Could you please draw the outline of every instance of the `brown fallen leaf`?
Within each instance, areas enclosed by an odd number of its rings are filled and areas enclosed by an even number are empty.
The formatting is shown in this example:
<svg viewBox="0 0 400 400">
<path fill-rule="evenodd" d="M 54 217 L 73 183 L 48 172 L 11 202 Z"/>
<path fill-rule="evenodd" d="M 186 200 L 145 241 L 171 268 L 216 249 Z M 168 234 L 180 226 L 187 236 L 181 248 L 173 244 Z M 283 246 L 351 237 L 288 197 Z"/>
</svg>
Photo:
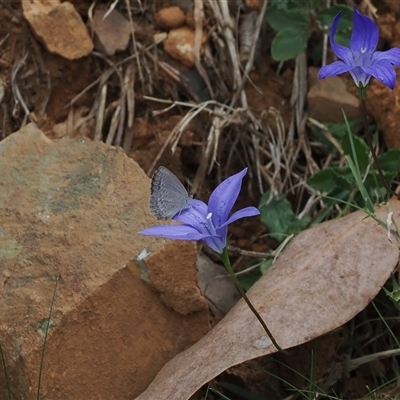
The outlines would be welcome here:
<svg viewBox="0 0 400 400">
<path fill-rule="evenodd" d="M 389 242 L 387 230 L 360 211 L 343 218 L 323 223 L 299 234 L 290 244 L 270 270 L 253 287 L 248 294 L 252 302 L 263 318 L 280 346 L 285 349 L 307 342 L 344 324 L 366 307 L 379 291 L 397 264 L 399 257 L 398 243 L 394 237 Z M 186 400 L 204 384 L 228 368 L 245 361 L 272 353 L 276 351 L 260 325 L 242 299 L 214 329 L 189 349 L 179 354 L 164 366 L 147 390 L 140 395 L 136 400 Z M 390 205 L 394 220 L 400 221 L 400 200 L 392 199 Z M 376 207 L 380 220 L 386 221 L 388 213 L 387 207 Z"/>
</svg>

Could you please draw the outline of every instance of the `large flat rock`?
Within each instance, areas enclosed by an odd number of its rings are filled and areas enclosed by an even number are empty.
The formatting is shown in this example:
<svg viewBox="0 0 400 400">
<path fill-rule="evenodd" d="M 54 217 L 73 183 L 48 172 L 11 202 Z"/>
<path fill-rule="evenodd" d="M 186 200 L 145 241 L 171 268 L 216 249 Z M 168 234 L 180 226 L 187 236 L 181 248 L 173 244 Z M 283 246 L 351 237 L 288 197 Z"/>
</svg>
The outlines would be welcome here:
<svg viewBox="0 0 400 400">
<path fill-rule="evenodd" d="M 196 277 L 196 252 L 194 243 L 165 241 L 160 239 L 141 236 L 136 232 L 157 223 L 148 210 L 149 180 L 139 166 L 119 149 L 101 143 L 65 138 L 53 142 L 31 124 L 0 142 L 0 278 L 0 343 L 5 354 L 13 398 L 36 399 L 37 382 L 44 339 L 43 331 L 48 317 L 56 282 L 59 276 L 51 318 L 51 327 L 47 342 L 43 369 L 41 394 L 50 399 L 132 399 L 144 390 L 167 360 L 202 337 L 209 328 L 206 304 L 197 286 Z M 6 398 L 4 371 L 0 365 L 0 398 Z M 151 254 L 142 262 L 134 261 L 143 248 Z"/>
</svg>

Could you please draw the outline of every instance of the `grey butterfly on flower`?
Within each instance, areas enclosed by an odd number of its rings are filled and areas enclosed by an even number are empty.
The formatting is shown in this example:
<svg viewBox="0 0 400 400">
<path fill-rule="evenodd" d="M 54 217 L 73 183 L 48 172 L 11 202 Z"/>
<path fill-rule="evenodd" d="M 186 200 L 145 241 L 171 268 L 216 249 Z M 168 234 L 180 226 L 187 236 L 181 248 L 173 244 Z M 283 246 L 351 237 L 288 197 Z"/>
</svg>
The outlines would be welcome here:
<svg viewBox="0 0 400 400">
<path fill-rule="evenodd" d="M 149 207 L 152 214 L 158 219 L 172 219 L 177 214 L 190 207 L 190 205 L 192 198 L 177 177 L 169 170 L 162 166 L 157 169 L 152 178 L 151 187 L 151 193 L 149 203 Z"/>
</svg>

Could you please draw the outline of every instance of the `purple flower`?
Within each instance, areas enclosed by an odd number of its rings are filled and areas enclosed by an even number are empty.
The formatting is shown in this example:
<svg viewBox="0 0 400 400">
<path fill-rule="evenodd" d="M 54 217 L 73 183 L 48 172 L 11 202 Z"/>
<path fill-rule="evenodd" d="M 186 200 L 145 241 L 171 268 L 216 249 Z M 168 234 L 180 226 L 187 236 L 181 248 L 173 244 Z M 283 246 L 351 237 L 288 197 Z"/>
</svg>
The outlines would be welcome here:
<svg viewBox="0 0 400 400">
<path fill-rule="evenodd" d="M 184 210 L 171 218 L 182 223 L 178 225 L 162 225 L 151 227 L 139 232 L 144 235 L 154 236 L 158 236 L 172 239 L 193 241 L 202 240 L 217 253 L 221 254 L 227 245 L 227 239 L 228 225 L 239 219 L 260 214 L 259 210 L 254 207 L 246 207 L 234 213 L 229 217 L 229 215 L 235 203 L 240 192 L 243 178 L 247 171 L 247 167 L 244 170 L 228 178 L 219 185 L 213 192 L 210 197 L 208 205 L 199 200 L 192 199 L 189 208 Z"/>
<path fill-rule="evenodd" d="M 363 15 L 354 7 L 353 18 L 353 29 L 350 41 L 350 48 L 337 44 L 334 39 L 339 21 L 341 17 L 341 12 L 335 16 L 330 32 L 330 43 L 334 53 L 341 61 L 336 61 L 321 68 L 319 74 L 319 78 L 322 79 L 328 76 L 332 76 L 347 72 L 349 72 L 358 87 L 365 87 L 369 82 L 372 75 L 392 90 L 396 82 L 396 75 L 393 64 L 400 68 L 400 48 L 395 48 L 385 51 L 375 51 L 379 40 L 379 32 L 378 27 L 373 20 Z"/>
</svg>

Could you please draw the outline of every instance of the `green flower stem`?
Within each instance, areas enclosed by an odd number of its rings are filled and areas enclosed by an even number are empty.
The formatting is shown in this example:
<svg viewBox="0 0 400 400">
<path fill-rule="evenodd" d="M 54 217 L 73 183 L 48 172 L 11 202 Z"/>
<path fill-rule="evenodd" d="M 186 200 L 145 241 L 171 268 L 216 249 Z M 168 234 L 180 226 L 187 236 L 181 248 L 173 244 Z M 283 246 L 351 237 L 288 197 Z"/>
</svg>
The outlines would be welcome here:
<svg viewBox="0 0 400 400">
<path fill-rule="evenodd" d="M 287 352 L 280 347 L 277 343 L 272 334 L 268 328 L 266 324 L 252 304 L 247 296 L 240 283 L 231 266 L 229 257 L 227 247 L 225 247 L 222 253 L 219 254 L 223 262 L 226 269 L 233 280 L 243 299 L 247 304 L 250 309 L 256 317 L 262 326 L 275 347 L 279 351 L 287 354 Z"/>
<path fill-rule="evenodd" d="M 358 88 L 357 86 L 358 90 L 358 94 L 361 100 L 365 102 L 366 98 L 366 89 L 367 87 L 362 85 L 360 81 Z"/>
</svg>

